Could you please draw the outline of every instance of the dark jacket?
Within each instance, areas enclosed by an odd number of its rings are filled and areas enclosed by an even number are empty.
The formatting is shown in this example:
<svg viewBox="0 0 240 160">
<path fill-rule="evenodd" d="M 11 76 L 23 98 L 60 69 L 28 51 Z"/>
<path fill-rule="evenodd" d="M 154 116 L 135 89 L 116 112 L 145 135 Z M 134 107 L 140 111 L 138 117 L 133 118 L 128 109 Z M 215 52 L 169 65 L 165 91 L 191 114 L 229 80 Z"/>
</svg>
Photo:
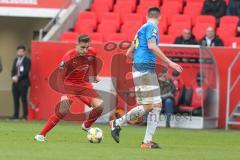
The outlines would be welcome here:
<svg viewBox="0 0 240 160">
<path fill-rule="evenodd" d="M 228 15 L 240 16 L 240 0 L 230 0 L 230 1 L 227 12 Z"/>
<path fill-rule="evenodd" d="M 21 67 L 21 69 L 19 71 L 20 74 L 18 78 L 18 82 L 17 84 L 25 85 L 30 86 L 29 74 L 31 66 L 31 62 L 29 58 L 27 57 L 25 57 L 22 62 L 19 68 Z M 11 73 L 12 78 L 13 76 L 17 75 L 18 70 L 16 66 L 16 65 L 18 58 L 15 58 L 12 68 Z"/>
<path fill-rule="evenodd" d="M 211 42 L 211 46 L 224 46 L 224 45 L 221 39 L 217 36 L 215 36 L 215 37 Z M 202 46 L 207 46 L 207 44 L 206 37 L 203 37 L 200 41 L 199 45 L 200 44 Z"/>
<path fill-rule="evenodd" d="M 183 40 L 185 39 L 181 36 L 180 36 L 176 38 L 174 44 L 178 44 L 193 45 L 197 45 L 198 44 L 197 41 L 196 41 L 194 36 L 191 36 L 191 38 L 187 40 Z"/>
<path fill-rule="evenodd" d="M 226 13 L 226 2 L 223 0 L 217 0 L 214 2 L 211 0 L 205 0 L 202 11 L 202 15 L 211 15 L 217 17 L 215 18 L 219 18 L 225 15 Z"/>
</svg>

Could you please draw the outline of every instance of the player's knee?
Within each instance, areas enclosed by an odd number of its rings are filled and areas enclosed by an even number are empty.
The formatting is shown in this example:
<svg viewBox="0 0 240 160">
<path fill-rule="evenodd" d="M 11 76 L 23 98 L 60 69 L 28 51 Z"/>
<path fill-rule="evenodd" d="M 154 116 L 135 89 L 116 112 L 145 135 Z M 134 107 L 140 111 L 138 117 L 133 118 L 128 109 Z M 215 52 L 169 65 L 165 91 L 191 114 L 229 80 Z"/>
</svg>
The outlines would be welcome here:
<svg viewBox="0 0 240 160">
<path fill-rule="evenodd" d="M 71 105 L 71 101 L 65 96 L 62 96 L 61 99 L 59 110 L 60 113 L 63 114 L 67 114 L 69 111 Z"/>
<path fill-rule="evenodd" d="M 70 105 L 69 107 L 68 102 L 61 102 L 59 110 L 60 113 L 64 115 L 68 113 L 69 111 Z"/>
<path fill-rule="evenodd" d="M 98 108 L 99 110 L 103 110 L 103 105 L 104 101 L 103 100 L 98 98 L 99 99 L 94 99 L 92 103 L 93 108 Z"/>
</svg>

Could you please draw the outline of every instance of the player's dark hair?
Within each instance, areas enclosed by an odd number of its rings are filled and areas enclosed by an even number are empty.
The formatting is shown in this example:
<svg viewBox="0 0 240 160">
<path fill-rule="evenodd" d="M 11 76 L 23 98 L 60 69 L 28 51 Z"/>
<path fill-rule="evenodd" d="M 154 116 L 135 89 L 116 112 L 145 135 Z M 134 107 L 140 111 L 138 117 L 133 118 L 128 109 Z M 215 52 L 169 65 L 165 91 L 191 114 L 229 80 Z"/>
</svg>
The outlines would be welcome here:
<svg viewBox="0 0 240 160">
<path fill-rule="evenodd" d="M 85 34 L 81 34 L 78 38 L 78 43 L 82 43 L 81 42 L 85 43 L 89 43 L 90 42 L 90 38 L 89 35 Z"/>
<path fill-rule="evenodd" d="M 160 9 L 157 7 L 150 7 L 148 10 L 147 16 L 150 18 L 158 18 L 160 15 Z"/>
<path fill-rule="evenodd" d="M 26 51 L 26 47 L 23 45 L 19 45 L 18 47 L 17 45 L 17 50 L 23 49 L 22 50 Z"/>
</svg>

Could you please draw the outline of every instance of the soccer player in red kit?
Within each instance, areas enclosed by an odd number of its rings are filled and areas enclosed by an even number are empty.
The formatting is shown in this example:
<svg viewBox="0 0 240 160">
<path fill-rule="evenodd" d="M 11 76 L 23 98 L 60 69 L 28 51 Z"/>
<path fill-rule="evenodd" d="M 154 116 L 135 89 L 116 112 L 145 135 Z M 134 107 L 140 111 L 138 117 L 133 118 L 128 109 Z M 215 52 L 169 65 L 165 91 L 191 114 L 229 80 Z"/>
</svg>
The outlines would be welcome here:
<svg viewBox="0 0 240 160">
<path fill-rule="evenodd" d="M 63 73 L 63 77 L 59 79 L 63 81 L 64 86 L 69 86 L 73 88 L 77 88 L 79 94 L 75 95 L 69 94 L 61 96 L 61 101 L 60 99 L 59 107 L 55 113 L 51 115 L 43 128 L 40 133 L 35 136 L 35 140 L 42 142 L 44 142 L 46 134 L 62 119 L 68 114 L 72 103 L 76 99 L 80 100 L 89 106 L 93 108 L 89 114 L 87 120 L 83 122 L 82 127 L 83 131 L 88 131 L 92 124 L 101 116 L 103 109 L 103 100 L 93 88 L 92 84 L 89 81 L 89 72 L 90 66 L 96 69 L 96 64 L 95 53 L 94 49 L 90 47 L 90 39 L 88 35 L 80 35 L 78 39 L 78 43 L 75 49 L 71 50 L 64 55 L 60 64 L 59 68 Z M 99 80 L 95 74 L 94 82 L 98 82 Z"/>
</svg>

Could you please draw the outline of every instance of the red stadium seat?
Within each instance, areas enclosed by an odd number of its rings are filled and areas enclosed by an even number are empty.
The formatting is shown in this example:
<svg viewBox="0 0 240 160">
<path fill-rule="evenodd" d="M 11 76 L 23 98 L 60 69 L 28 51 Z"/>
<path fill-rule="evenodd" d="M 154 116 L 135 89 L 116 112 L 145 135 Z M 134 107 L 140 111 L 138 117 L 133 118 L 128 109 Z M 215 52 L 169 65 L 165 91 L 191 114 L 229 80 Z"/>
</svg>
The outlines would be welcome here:
<svg viewBox="0 0 240 160">
<path fill-rule="evenodd" d="M 220 20 L 220 27 L 225 26 L 231 25 L 236 27 L 238 25 L 239 19 L 237 16 L 223 16 Z"/>
<path fill-rule="evenodd" d="M 95 13 L 93 12 L 86 11 L 82 12 L 78 15 L 77 22 L 84 23 L 84 21 L 92 21 L 96 26 L 97 24 L 97 17 Z"/>
<path fill-rule="evenodd" d="M 174 37 L 175 38 L 178 36 L 182 35 L 183 30 L 186 29 L 192 29 L 188 27 L 190 26 L 189 25 L 184 23 L 177 23 L 169 27 L 168 34 Z"/>
<path fill-rule="evenodd" d="M 106 39 L 106 41 L 117 42 L 127 41 L 128 40 L 127 36 L 123 33 L 114 33 L 106 37 L 105 41 Z"/>
<path fill-rule="evenodd" d="M 123 8 L 124 9 L 126 9 L 124 10 L 128 13 L 134 12 L 136 9 L 136 1 L 134 0 L 125 0 L 121 1 L 123 0 L 119 0 L 115 3 L 117 4 L 114 6 L 114 12 L 121 12 Z"/>
<path fill-rule="evenodd" d="M 62 40 L 60 41 L 69 42 L 76 42 L 79 34 L 75 32 L 71 32 L 65 31 L 67 32 L 63 32 L 60 39 Z"/>
<path fill-rule="evenodd" d="M 204 25 L 205 26 L 211 26 L 215 28 L 216 26 L 216 20 L 214 16 L 210 16 L 203 15 L 196 17 L 195 26 L 203 25 L 202 26 Z"/>
<path fill-rule="evenodd" d="M 240 47 L 240 38 L 238 37 L 234 37 L 232 38 L 231 38 L 229 42 L 229 46 L 233 47 L 234 48 L 238 47 L 239 49 Z"/>
<path fill-rule="evenodd" d="M 167 25 L 166 26 L 166 30 L 169 24 L 168 19 L 169 18 L 165 15 L 161 15 L 160 23 Z"/>
<path fill-rule="evenodd" d="M 183 7 L 183 3 L 179 1 L 164 1 L 162 7 L 161 6 L 162 10 L 166 9 L 165 10 L 168 9 L 168 10 L 171 9 L 177 9 L 178 13 L 182 12 Z M 164 12 L 163 10 L 163 15 L 164 13 Z"/>
<path fill-rule="evenodd" d="M 141 14 L 131 13 L 125 13 L 127 14 L 123 14 L 121 17 L 122 24 L 123 23 L 125 23 L 129 21 L 135 21 L 136 22 L 137 21 L 143 23 L 144 19 L 143 21 L 143 16 Z"/>
<path fill-rule="evenodd" d="M 191 27 L 192 25 L 191 21 L 191 17 L 188 15 L 172 15 L 171 19 L 170 20 L 170 25 L 176 23 L 184 23 Z"/>
<path fill-rule="evenodd" d="M 113 7 L 113 0 L 94 0 L 94 1 L 91 7 L 91 10 L 95 11 L 100 10 L 111 11 Z"/>
<path fill-rule="evenodd" d="M 208 87 L 207 83 L 203 84 L 203 86 L 199 87 L 195 81 L 191 86 L 191 88 L 186 88 L 185 91 L 184 102 L 186 104 L 179 106 L 180 111 L 188 111 L 192 112 L 197 110 L 202 111 L 200 110 L 203 105 L 202 100 L 205 99 L 206 95 L 206 91 Z M 201 115 L 202 115 L 201 111 L 200 113 L 197 113 Z"/>
<path fill-rule="evenodd" d="M 164 3 L 168 1 L 171 2 L 169 1 L 174 2 L 178 2 L 183 3 L 185 1 L 183 0 L 162 0 L 163 2 Z"/>
<path fill-rule="evenodd" d="M 102 18 L 102 15 L 106 13 L 110 13 L 108 11 L 102 10 L 98 10 L 93 12 L 97 13 L 96 14 L 97 16 L 97 22 L 100 23 Z"/>
<path fill-rule="evenodd" d="M 217 29 L 217 34 L 223 41 L 225 46 L 227 46 L 228 40 L 229 42 L 229 37 L 235 37 L 237 33 L 237 29 L 235 25 L 231 25 L 227 26 L 223 26 Z"/>
<path fill-rule="evenodd" d="M 159 7 L 159 4 L 153 1 L 148 1 L 150 2 L 143 2 L 138 5 L 137 9 L 137 13 L 140 13 L 146 17 L 147 11 L 150 7 Z"/>
<path fill-rule="evenodd" d="M 205 26 L 195 26 L 193 29 L 193 33 L 192 31 L 193 35 L 195 35 L 196 40 L 198 41 L 205 36 L 206 32 L 206 29 L 209 27 Z"/>
<path fill-rule="evenodd" d="M 160 21 L 158 25 L 159 29 L 159 33 L 161 34 L 165 34 L 163 33 L 167 32 L 167 25 L 164 21 Z"/>
<path fill-rule="evenodd" d="M 93 24 L 91 20 L 87 21 L 84 21 L 84 23 L 80 22 L 76 23 L 74 27 L 74 31 L 78 33 L 90 33 L 94 31 L 95 29 L 96 24 L 95 26 L 94 22 Z"/>
<path fill-rule="evenodd" d="M 90 37 L 90 39 L 92 43 L 100 43 L 104 41 L 103 38 L 102 34 L 100 33 L 90 33 L 88 34 Z"/>
<path fill-rule="evenodd" d="M 177 6 L 172 6 L 170 7 L 162 7 L 161 10 L 162 14 L 167 17 L 168 24 L 171 20 L 173 15 L 175 15 L 180 14 L 180 13 Z"/>
<path fill-rule="evenodd" d="M 123 16 L 121 15 L 129 14 L 127 13 L 132 13 L 132 11 L 131 6 L 127 6 L 129 7 L 121 7 L 114 9 L 114 13 L 118 13 L 120 16 L 121 17 Z"/>
<path fill-rule="evenodd" d="M 192 18 L 192 23 L 195 24 L 195 18 L 200 15 L 201 15 L 201 11 L 203 6 L 203 3 L 193 2 L 188 2 L 185 8 L 184 9 L 184 14 L 186 15 L 190 15 Z"/>
<path fill-rule="evenodd" d="M 115 23 L 114 23 L 111 21 L 104 21 L 104 23 L 100 23 L 98 27 L 98 32 L 103 34 L 104 38 L 108 35 L 114 33 L 116 33 L 118 31 L 118 27 L 120 27 Z"/>
<path fill-rule="evenodd" d="M 135 40 L 134 39 L 134 38 L 139 28 L 141 27 L 142 23 L 138 22 L 138 23 L 133 21 L 129 21 L 129 22 L 124 23 L 121 29 L 121 33 L 122 33 L 126 34 L 129 41 Z"/>
<path fill-rule="evenodd" d="M 160 35 L 159 38 L 160 39 L 160 43 L 167 44 L 173 44 L 175 39 L 175 37 L 170 35 Z"/>
<path fill-rule="evenodd" d="M 151 5 L 158 6 L 161 4 L 161 0 L 140 0 L 140 5 L 145 3 L 146 4 L 147 3 Z"/>
<path fill-rule="evenodd" d="M 103 13 L 101 18 L 100 23 L 104 23 L 105 21 L 110 22 L 111 20 L 111 23 L 115 23 L 118 27 L 118 29 L 121 23 L 120 20 L 120 15 L 118 13 L 108 12 L 107 13 Z"/>
</svg>

